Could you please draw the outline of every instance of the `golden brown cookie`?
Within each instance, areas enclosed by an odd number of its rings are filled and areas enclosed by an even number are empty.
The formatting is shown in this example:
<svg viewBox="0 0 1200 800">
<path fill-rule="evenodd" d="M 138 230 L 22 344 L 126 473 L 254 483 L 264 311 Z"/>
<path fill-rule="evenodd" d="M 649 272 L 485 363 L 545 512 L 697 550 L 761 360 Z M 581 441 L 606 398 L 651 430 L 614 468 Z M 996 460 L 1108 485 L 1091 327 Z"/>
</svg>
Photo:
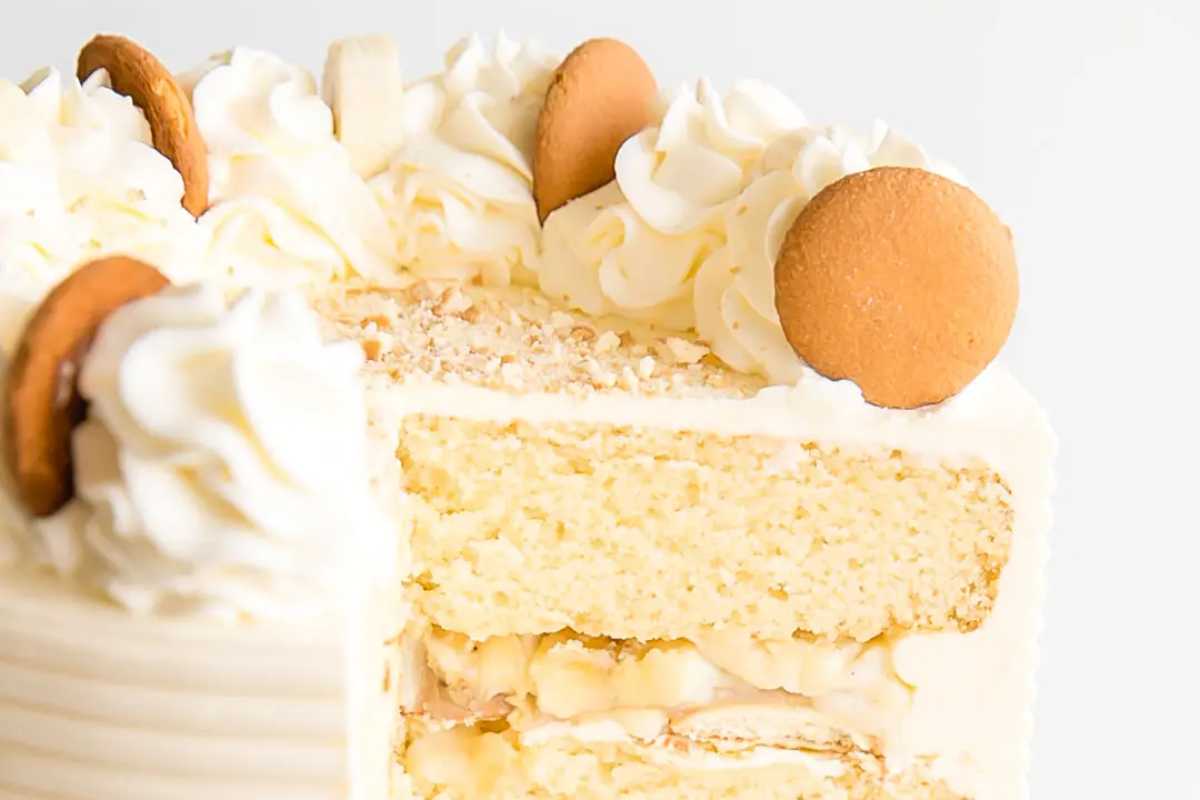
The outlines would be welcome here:
<svg viewBox="0 0 1200 800">
<path fill-rule="evenodd" d="M 77 59 L 77 76 L 82 81 L 99 68 L 107 69 L 114 91 L 130 97 L 145 115 L 151 129 L 154 146 L 171 161 L 183 178 L 185 189 L 182 205 L 197 218 L 208 206 L 208 175 L 207 150 L 194 116 L 190 101 L 169 70 L 151 53 L 127 38 L 109 35 L 98 35 L 85 45 Z"/>
<path fill-rule="evenodd" d="M 533 166 L 533 189 L 540 221 L 544 222 L 551 212 L 574 199 L 603 186 L 614 178 L 614 159 L 619 148 L 627 139 L 655 121 L 658 91 L 654 75 L 635 50 L 618 40 L 601 38 L 586 41 L 569 54 L 556 71 L 538 120 Z"/>
<path fill-rule="evenodd" d="M 802 359 L 828 378 L 854 380 L 870 403 L 886 407 L 911 408 L 939 402 L 961 391 L 996 355 L 1009 335 L 1018 302 L 1018 277 L 1010 231 L 978 196 L 962 185 L 921 169 L 885 167 L 847 176 L 824 189 L 802 211 L 786 237 L 775 267 L 776 305 L 788 340 Z"/>
<path fill-rule="evenodd" d="M 112 257 L 89 263 L 76 271 L 50 292 L 29 321 L 12 362 L 5 390 L 6 456 L 22 502 L 36 516 L 47 516 L 60 508 L 72 497 L 71 432 L 82 418 L 85 409 L 76 385 L 80 364 L 99 326 L 114 310 L 128 302 L 158 292 L 169 283 L 155 268 L 128 257 Z"/>
</svg>

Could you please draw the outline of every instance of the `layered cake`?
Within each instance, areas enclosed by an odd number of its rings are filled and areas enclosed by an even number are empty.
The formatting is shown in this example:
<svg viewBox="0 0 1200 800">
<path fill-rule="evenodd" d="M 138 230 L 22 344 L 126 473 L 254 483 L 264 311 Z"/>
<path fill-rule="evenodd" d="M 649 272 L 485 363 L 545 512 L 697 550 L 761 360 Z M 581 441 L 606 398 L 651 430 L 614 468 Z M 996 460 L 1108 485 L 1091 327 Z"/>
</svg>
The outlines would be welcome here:
<svg viewBox="0 0 1200 800">
<path fill-rule="evenodd" d="M 238 47 L 177 75 L 129 39 L 99 35 L 82 49 L 74 76 L 49 68 L 0 90 L 0 271 L 6 459 L 0 503 L 0 798 L 472 800 L 486 798 L 1012 799 L 1024 796 L 1054 441 L 1037 403 L 995 359 L 1010 331 L 1019 293 L 1011 233 L 958 173 L 880 122 L 869 132 L 810 122 L 792 100 L 768 84 L 744 80 L 723 92 L 704 78 L 664 92 L 643 60 L 623 42 L 590 39 L 563 58 L 527 42 L 467 38 L 450 49 L 440 72 L 406 81 L 398 44 L 380 35 L 333 44 L 321 79 L 268 53 Z"/>
</svg>

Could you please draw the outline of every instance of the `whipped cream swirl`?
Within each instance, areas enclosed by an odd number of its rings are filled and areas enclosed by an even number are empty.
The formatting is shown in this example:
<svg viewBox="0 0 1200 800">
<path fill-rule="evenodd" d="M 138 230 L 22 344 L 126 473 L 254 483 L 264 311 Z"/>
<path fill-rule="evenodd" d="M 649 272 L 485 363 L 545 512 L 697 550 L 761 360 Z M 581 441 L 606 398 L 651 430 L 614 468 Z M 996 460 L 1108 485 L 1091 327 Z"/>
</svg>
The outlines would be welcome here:
<svg viewBox="0 0 1200 800">
<path fill-rule="evenodd" d="M 544 292 L 594 315 L 617 313 L 670 328 L 694 328 L 724 362 L 736 370 L 765 375 L 772 383 L 794 385 L 803 375 L 803 365 L 785 339 L 774 302 L 774 265 L 785 235 L 802 208 L 822 189 L 848 174 L 881 166 L 912 166 L 934 171 L 961 182 L 954 169 L 929 158 L 923 150 L 878 122 L 869 137 L 838 127 L 808 127 L 801 111 L 777 90 L 758 82 L 741 82 L 723 97 L 704 79 L 677 92 L 659 126 L 646 129 L 626 142 L 617 153 L 616 180 L 554 212 L 546 222 L 539 282 Z"/>
<path fill-rule="evenodd" d="M 794 385 L 801 377 L 803 366 L 784 336 L 775 305 L 774 265 L 785 236 L 803 207 L 826 186 L 852 173 L 883 166 L 919 167 L 962 182 L 961 176 L 949 166 L 930 159 L 923 150 L 878 121 L 869 137 L 861 136 L 841 126 L 807 127 L 785 133 L 772 141 L 753 171 L 751 182 L 722 213 L 728 244 L 701 267 L 696 277 L 694 305 L 697 330 L 722 360 L 738 371 L 761 373 L 774 383 Z"/>
<path fill-rule="evenodd" d="M 499 286 L 515 280 L 529 282 L 539 261 L 539 227 L 532 191 L 532 158 L 537 118 L 559 58 L 532 45 L 518 43 L 501 34 L 492 52 L 474 35 L 459 42 L 446 55 L 444 71 L 407 87 L 403 98 L 404 140 L 388 171 L 373 179 L 372 185 L 394 228 L 402 264 L 423 276 L 481 280 Z"/>
<path fill-rule="evenodd" d="M 72 76 L 44 68 L 20 86 L 0 80 L 0 230 L 0 348 L 11 346 L 27 312 L 48 290 L 81 263 L 103 255 L 121 253 L 168 265 L 173 280 L 192 280 L 198 273 L 199 234 L 190 215 L 182 208 L 183 182 L 173 165 L 152 146 L 150 130 L 142 111 L 128 98 L 113 92 L 106 70 L 95 71 L 82 85 Z"/>
<path fill-rule="evenodd" d="M 386 561 L 389 532 L 367 480 L 366 407 L 357 375 L 362 353 L 353 343 L 323 344 L 315 316 L 296 293 L 247 292 L 230 309 L 217 287 L 173 289 L 118 309 L 103 326 L 81 370 L 80 387 L 90 414 L 74 433 L 77 497 L 56 515 L 37 524 L 45 560 L 137 612 L 204 613 L 226 618 L 284 618 L 320 613 L 353 590 L 345 572 L 365 552 L 377 563 Z"/>
<path fill-rule="evenodd" d="M 242 47 L 221 55 L 181 81 L 190 86 L 198 124 L 209 148 L 211 207 L 200 223 L 213 236 L 209 257 L 220 273 L 238 284 L 277 288 L 303 285 L 356 275 L 386 283 L 396 275 L 395 251 L 387 223 L 369 187 L 353 169 L 349 156 L 334 135 L 332 112 L 318 94 L 311 74 L 272 55 Z"/>
<path fill-rule="evenodd" d="M 805 124 L 802 112 L 780 92 L 765 84 L 749 81 L 739 83 L 723 97 L 705 79 L 678 89 L 658 127 L 650 127 L 627 141 L 615 157 L 616 181 L 557 210 L 547 221 L 543 235 L 546 257 L 538 278 L 544 291 L 592 314 L 620 313 L 675 328 L 688 328 L 694 325 L 693 284 L 699 268 L 727 243 L 725 213 L 747 183 L 767 144 L 783 132 Z"/>
</svg>

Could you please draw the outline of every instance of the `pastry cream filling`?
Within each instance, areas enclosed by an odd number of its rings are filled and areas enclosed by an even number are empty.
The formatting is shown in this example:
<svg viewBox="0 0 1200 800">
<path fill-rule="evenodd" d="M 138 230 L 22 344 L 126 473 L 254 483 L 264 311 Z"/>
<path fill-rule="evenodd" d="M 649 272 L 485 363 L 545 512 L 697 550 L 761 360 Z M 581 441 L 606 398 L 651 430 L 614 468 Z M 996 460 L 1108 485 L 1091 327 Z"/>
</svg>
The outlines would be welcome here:
<svg viewBox="0 0 1200 800">
<path fill-rule="evenodd" d="M 879 750 L 877 743 L 895 729 L 911 704 L 911 690 L 892 671 L 890 645 L 883 639 L 868 643 L 829 644 L 798 639 L 762 641 L 742 632 L 715 632 L 699 639 L 643 642 L 583 636 L 567 630 L 545 635 L 499 636 L 476 642 L 461 634 L 433 628 L 414 636 L 416 656 L 424 659 L 425 677 L 403 700 L 407 714 L 419 715 L 436 728 L 487 722 L 517 731 L 526 743 L 566 735 L 653 741 L 669 735 L 704 741 L 760 742 L 818 750 Z"/>
</svg>

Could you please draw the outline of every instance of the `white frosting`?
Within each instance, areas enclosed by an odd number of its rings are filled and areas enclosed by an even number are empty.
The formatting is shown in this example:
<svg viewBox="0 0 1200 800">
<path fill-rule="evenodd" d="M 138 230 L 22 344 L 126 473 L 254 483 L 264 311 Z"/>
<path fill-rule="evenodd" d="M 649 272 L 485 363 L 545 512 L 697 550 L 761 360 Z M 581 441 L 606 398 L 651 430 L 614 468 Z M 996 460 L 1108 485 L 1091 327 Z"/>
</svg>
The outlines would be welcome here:
<svg viewBox="0 0 1200 800">
<path fill-rule="evenodd" d="M 500 284 L 527 278 L 538 262 L 538 222 L 532 192 L 532 156 L 537 117 L 558 58 L 530 44 L 519 44 L 501 34 L 491 53 L 476 35 L 462 40 L 447 53 L 444 72 L 413 84 L 404 91 L 404 141 L 389 170 L 372 183 L 394 229 L 402 263 L 419 275 L 469 279 L 478 276 L 487 283 Z"/>
<path fill-rule="evenodd" d="M 787 232 L 804 206 L 825 187 L 851 173 L 882 166 L 909 166 L 938 172 L 961 182 L 961 178 L 951 167 L 929 159 L 922 150 L 879 122 L 868 139 L 839 126 L 796 129 L 775 139 L 765 151 L 754 178 L 727 210 L 723 220 L 729 245 L 702 266 L 697 276 L 694 298 L 697 330 L 722 360 L 739 371 L 761 373 L 774 383 L 791 384 L 800 376 L 801 362 L 785 339 L 774 301 L 774 264 Z"/>
<path fill-rule="evenodd" d="M 27 311 L 51 288 L 79 264 L 102 255 L 119 252 L 167 265 L 170 278 L 184 281 L 197 275 L 198 235 L 191 217 L 182 207 L 183 181 L 173 165 L 152 146 L 149 127 L 141 110 L 127 98 L 112 91 L 106 70 L 95 71 L 82 86 L 74 77 L 47 68 L 36 73 L 21 87 L 0 80 L 0 249 L 0 349 L 11 347 Z"/>
<path fill-rule="evenodd" d="M 706 80 L 679 88 L 659 126 L 651 127 L 628 140 L 619 150 L 615 164 L 616 178 L 612 183 L 561 208 L 549 216 L 544 231 L 546 257 L 538 278 L 545 292 L 593 314 L 619 313 L 677 328 L 693 326 L 692 285 L 698 269 L 726 243 L 724 211 L 742 190 L 765 145 L 780 133 L 805 123 L 801 111 L 777 90 L 757 82 L 741 82 L 722 98 Z"/>
<path fill-rule="evenodd" d="M 1016 523 L 1010 558 L 998 582 L 996 603 L 984 625 L 969 634 L 931 634 L 901 638 L 892 651 L 893 666 L 900 678 L 915 688 L 912 709 L 893 738 L 889 756 L 901 767 L 913 755 L 936 754 L 932 770 L 957 790 L 981 800 L 1004 800 L 1027 797 L 1028 746 L 1033 730 L 1034 674 L 1048 544 L 1044 535 L 1051 523 L 1049 499 L 1054 442 L 1043 425 L 1036 436 L 1028 433 L 1014 449 L 1025 448 L 1024 478 L 1014 488 Z"/>
<path fill-rule="evenodd" d="M 59 580 L 22 571 L 0 572 L 0 796 L 7 798 L 61 798 L 65 800 L 211 800 L 325 800 L 332 797 L 371 800 L 387 797 L 397 668 L 383 646 L 403 622 L 393 591 L 364 583 L 359 607 L 305 621 L 233 625 L 208 619 L 133 615 Z M 385 668 L 393 675 L 389 686 L 381 681 Z"/>
<path fill-rule="evenodd" d="M 365 405 L 356 375 L 362 352 L 352 343 L 322 344 L 316 319 L 297 295 L 247 293 L 229 310 L 217 289 L 196 287 L 166 292 L 122 307 L 104 323 L 80 373 L 80 392 L 89 403 L 89 416 L 73 434 L 77 498 L 52 518 L 38 523 L 46 557 L 58 571 L 97 587 L 135 612 L 193 610 L 230 617 L 240 613 L 256 618 L 310 616 L 342 600 L 364 550 L 378 554 L 390 536 L 371 494 L 367 475 Z"/>
<path fill-rule="evenodd" d="M 343 146 L 334 137 L 332 112 L 317 93 L 316 81 L 307 72 L 267 53 L 238 47 L 184 80 L 195 84 L 191 91 L 197 121 L 209 149 L 211 208 L 200 221 L 213 238 L 209 258 L 214 269 L 238 284 L 273 287 L 292 286 L 357 275 L 385 283 L 392 279 L 396 268 L 394 248 L 386 219 L 363 179 L 356 173 Z"/>
<path fill-rule="evenodd" d="M 922 150 L 879 122 L 870 137 L 858 136 L 841 127 L 809 128 L 800 110 L 775 89 L 757 82 L 741 82 L 722 98 L 705 79 L 676 93 L 659 127 L 648 128 L 626 142 L 616 155 L 616 180 L 552 213 L 545 225 L 540 287 L 548 294 L 594 315 L 617 313 L 671 328 L 695 328 L 724 362 L 738 371 L 763 374 L 773 383 L 791 385 L 801 376 L 802 363 L 785 339 L 774 303 L 774 264 L 784 237 L 802 208 L 824 187 L 850 173 L 881 166 L 910 166 L 933 170 L 960 181 L 954 169 L 929 159 Z"/>
</svg>

